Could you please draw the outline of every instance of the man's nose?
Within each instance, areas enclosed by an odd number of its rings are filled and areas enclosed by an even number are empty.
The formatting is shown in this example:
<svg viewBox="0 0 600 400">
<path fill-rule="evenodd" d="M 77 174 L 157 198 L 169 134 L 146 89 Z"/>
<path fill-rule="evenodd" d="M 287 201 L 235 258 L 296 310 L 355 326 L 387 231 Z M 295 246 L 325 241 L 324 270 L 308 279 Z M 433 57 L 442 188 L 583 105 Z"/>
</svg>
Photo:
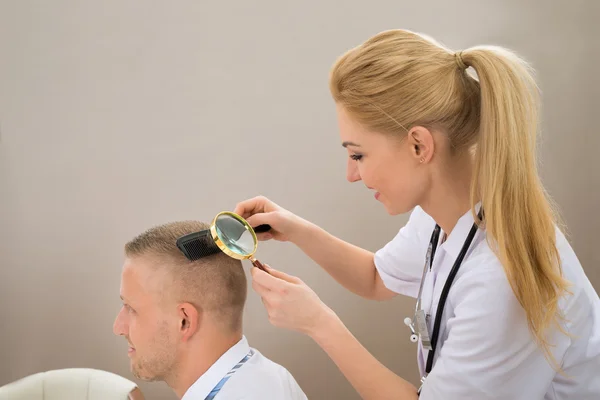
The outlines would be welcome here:
<svg viewBox="0 0 600 400">
<path fill-rule="evenodd" d="M 356 182 L 361 180 L 361 178 L 355 161 L 349 158 L 348 157 L 347 168 L 347 180 L 350 182 Z"/>
<path fill-rule="evenodd" d="M 118 336 L 122 336 L 126 335 L 127 331 L 127 325 L 124 317 L 123 316 L 123 308 L 121 308 L 121 309 L 117 315 L 113 325 L 113 333 Z"/>
</svg>

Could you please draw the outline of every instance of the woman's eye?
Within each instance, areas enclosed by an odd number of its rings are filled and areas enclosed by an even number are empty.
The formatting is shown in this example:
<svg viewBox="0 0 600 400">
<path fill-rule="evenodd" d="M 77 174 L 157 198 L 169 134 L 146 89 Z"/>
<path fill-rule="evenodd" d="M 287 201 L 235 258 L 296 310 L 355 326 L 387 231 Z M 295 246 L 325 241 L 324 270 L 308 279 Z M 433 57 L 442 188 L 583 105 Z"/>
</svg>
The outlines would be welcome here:
<svg viewBox="0 0 600 400">
<path fill-rule="evenodd" d="M 351 159 L 357 161 L 361 160 L 363 156 L 358 154 L 354 154 L 350 156 Z"/>
</svg>

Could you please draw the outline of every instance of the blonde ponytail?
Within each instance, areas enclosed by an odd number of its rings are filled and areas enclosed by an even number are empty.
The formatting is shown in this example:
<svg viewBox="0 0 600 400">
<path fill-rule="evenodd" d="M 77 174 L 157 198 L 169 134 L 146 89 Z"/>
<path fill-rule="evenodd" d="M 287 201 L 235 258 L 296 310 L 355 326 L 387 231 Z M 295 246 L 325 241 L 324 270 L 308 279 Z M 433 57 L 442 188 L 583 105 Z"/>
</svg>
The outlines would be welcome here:
<svg viewBox="0 0 600 400">
<path fill-rule="evenodd" d="M 477 47 L 461 53 L 462 61 L 476 71 L 481 91 L 481 116 L 472 189 L 472 202 L 480 197 L 485 214 L 485 224 L 490 244 L 496 251 L 503 265 L 513 291 L 526 313 L 530 329 L 548 357 L 552 359 L 549 349 L 550 345 L 545 335 L 546 329 L 555 323 L 560 330 L 559 298 L 568 290 L 568 284 L 562 277 L 559 256 L 556 245 L 557 216 L 539 178 L 536 159 L 536 137 L 538 129 L 538 89 L 527 64 L 512 53 L 497 47 Z"/>
<path fill-rule="evenodd" d="M 376 35 L 338 59 L 331 71 L 330 90 L 335 101 L 343 106 L 359 123 L 373 131 L 394 135 L 405 135 L 409 128 L 417 125 L 440 129 L 447 133 L 452 149 L 456 151 L 475 150 L 475 169 L 471 192 L 472 211 L 475 218 L 475 203 L 482 201 L 488 241 L 502 263 L 513 291 L 525 311 L 530 330 L 548 358 L 553 361 L 546 336 L 547 330 L 553 324 L 560 326 L 559 298 L 567 291 L 568 284 L 563 278 L 556 243 L 557 218 L 538 176 L 536 160 L 536 138 L 538 127 L 538 90 L 529 66 L 513 53 L 498 47 L 475 47 L 456 54 L 430 38 L 405 30 L 389 30 Z M 472 76 L 465 70 L 471 66 L 478 76 Z"/>
</svg>

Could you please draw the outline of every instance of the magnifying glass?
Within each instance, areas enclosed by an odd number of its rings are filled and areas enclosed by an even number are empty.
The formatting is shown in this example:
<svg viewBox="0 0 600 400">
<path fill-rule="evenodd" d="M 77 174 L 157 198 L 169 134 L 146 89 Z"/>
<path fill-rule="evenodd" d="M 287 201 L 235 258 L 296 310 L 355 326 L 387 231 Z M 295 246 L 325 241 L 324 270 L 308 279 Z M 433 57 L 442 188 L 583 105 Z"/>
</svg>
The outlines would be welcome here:
<svg viewBox="0 0 600 400">
<path fill-rule="evenodd" d="M 210 225 L 209 229 L 193 233 L 180 237 L 176 243 L 179 249 L 191 262 L 217 253 L 222 252 L 235 259 L 240 260 L 249 259 L 254 266 L 266 272 L 264 265 L 254 257 L 258 244 L 256 233 L 265 232 L 272 228 L 268 225 L 260 225 L 253 229 L 243 217 L 229 211 L 223 211 L 216 215 Z"/>
</svg>

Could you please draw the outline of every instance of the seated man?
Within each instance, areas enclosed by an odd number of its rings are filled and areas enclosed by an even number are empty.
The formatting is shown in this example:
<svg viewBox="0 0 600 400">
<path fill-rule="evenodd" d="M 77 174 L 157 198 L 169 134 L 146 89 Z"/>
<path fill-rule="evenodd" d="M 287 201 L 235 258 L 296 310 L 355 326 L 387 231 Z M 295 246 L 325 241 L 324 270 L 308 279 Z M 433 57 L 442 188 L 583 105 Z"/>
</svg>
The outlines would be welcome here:
<svg viewBox="0 0 600 400">
<path fill-rule="evenodd" d="M 115 334 L 125 336 L 129 345 L 128 354 L 131 360 L 131 369 L 135 376 L 146 381 L 165 381 L 181 400 L 210 400 L 219 393 L 217 399 L 306 399 L 305 395 L 293 377 L 286 369 L 263 356 L 258 350 L 251 348 L 242 332 L 243 310 L 247 292 L 247 281 L 241 262 L 221 253 L 191 262 L 177 249 L 176 240 L 181 236 L 208 228 L 206 224 L 189 221 L 171 223 L 149 229 L 125 245 L 125 259 L 121 280 L 121 297 L 124 304 L 116 318 L 113 329 Z"/>
</svg>

